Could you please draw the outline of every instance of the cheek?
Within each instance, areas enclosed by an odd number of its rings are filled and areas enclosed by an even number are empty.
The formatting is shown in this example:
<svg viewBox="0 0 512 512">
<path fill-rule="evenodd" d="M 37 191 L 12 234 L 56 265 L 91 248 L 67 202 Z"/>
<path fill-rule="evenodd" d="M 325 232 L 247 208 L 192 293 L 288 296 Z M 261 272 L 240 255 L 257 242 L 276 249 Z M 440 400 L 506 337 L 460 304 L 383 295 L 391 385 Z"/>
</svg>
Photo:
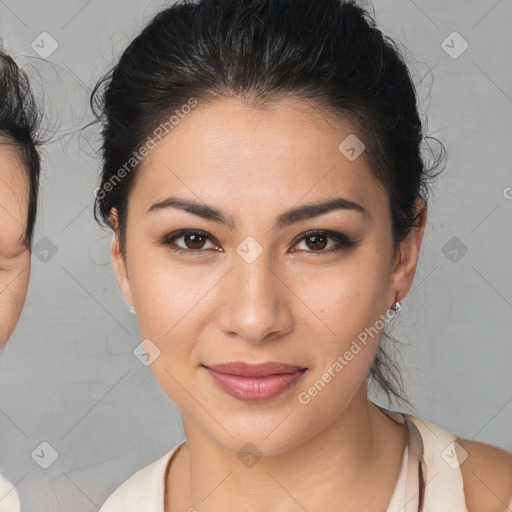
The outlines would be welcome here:
<svg viewBox="0 0 512 512">
<path fill-rule="evenodd" d="M 196 286 L 184 273 L 171 265 L 162 265 L 153 258 L 140 259 L 139 271 L 134 272 L 130 280 L 140 334 L 142 340 L 151 340 L 143 342 L 148 346 L 147 352 L 154 351 L 158 355 L 151 364 L 150 368 L 156 380 L 169 397 L 177 404 L 181 404 L 181 399 L 184 394 L 183 389 L 188 387 L 186 373 L 190 371 L 191 355 L 201 330 L 201 297 L 204 293 L 198 285 L 201 281 L 196 280 Z M 152 265 L 143 264 L 148 261 L 152 261 Z M 137 263 L 133 257 L 133 268 Z"/>
<path fill-rule="evenodd" d="M 28 289 L 30 270 L 30 256 L 28 251 L 25 253 L 8 261 L 4 261 L 0 257 L 0 291 L 0 310 L 2 313 L 2 321 L 0 327 L 0 346 L 7 342 L 15 327 L 20 317 L 23 307 Z"/>
<path fill-rule="evenodd" d="M 387 288 L 386 271 L 383 258 L 377 257 L 375 252 L 369 250 L 360 252 L 356 258 L 347 259 L 344 263 L 327 269 L 323 268 L 319 277 L 318 269 L 303 269 L 296 281 L 294 289 L 308 307 L 304 311 L 304 320 L 310 325 L 299 327 L 303 332 L 309 332 L 311 337 L 308 343 L 311 360 L 317 363 L 311 376 L 310 383 L 321 377 L 326 371 L 325 379 L 333 382 L 328 386 L 334 391 L 333 395 L 326 393 L 324 399 L 336 396 L 340 397 L 359 385 L 366 375 L 375 357 L 382 334 L 382 316 L 386 311 Z"/>
<path fill-rule="evenodd" d="M 181 272 L 174 271 L 172 266 L 161 268 L 154 264 L 137 273 L 137 277 L 131 280 L 131 287 L 136 308 L 141 335 L 163 342 L 169 343 L 173 338 L 182 337 L 177 334 L 182 333 L 184 329 L 189 331 L 197 325 L 196 320 L 201 310 L 201 298 L 204 294 L 202 281 L 197 278 L 191 281 Z"/>
<path fill-rule="evenodd" d="M 316 318 L 322 333 L 328 338 L 342 340 L 350 339 L 364 329 L 373 325 L 386 307 L 388 280 L 383 258 L 378 257 L 375 252 L 369 248 L 343 260 L 338 264 L 326 267 L 304 265 L 290 278 L 291 288 L 306 306 L 305 315 L 309 309 L 309 317 Z"/>
<path fill-rule="evenodd" d="M 151 366 L 156 376 L 165 372 L 164 377 L 169 375 L 164 370 L 179 372 L 190 364 L 190 355 L 209 317 L 207 312 L 209 291 L 218 280 L 218 276 L 204 267 L 204 271 L 199 271 L 200 266 L 180 264 L 172 261 L 165 251 L 139 248 L 133 248 L 129 262 L 130 285 L 135 306 L 141 339 L 149 339 L 159 348 L 160 356 Z"/>
<path fill-rule="evenodd" d="M 312 415 L 311 411 L 315 410 L 313 423 L 317 426 L 325 424 L 345 408 L 364 383 L 377 353 L 382 333 L 377 322 L 381 313 L 378 307 L 381 294 L 378 281 L 374 281 L 366 275 L 360 279 L 353 277 L 336 281 L 342 286 L 342 290 L 332 290 L 328 293 L 321 288 L 318 289 L 318 297 L 323 296 L 319 319 L 310 331 L 311 336 L 307 343 L 309 355 L 313 365 L 297 396 L 298 407 L 303 414 Z"/>
</svg>

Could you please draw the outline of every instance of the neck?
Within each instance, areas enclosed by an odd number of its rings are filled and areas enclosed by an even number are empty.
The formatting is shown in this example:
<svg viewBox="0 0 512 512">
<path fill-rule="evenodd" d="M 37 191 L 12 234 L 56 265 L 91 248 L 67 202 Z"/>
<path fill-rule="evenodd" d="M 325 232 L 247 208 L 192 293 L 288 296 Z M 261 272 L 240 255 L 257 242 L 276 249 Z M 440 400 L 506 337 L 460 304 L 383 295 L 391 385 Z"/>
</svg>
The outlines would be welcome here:
<svg viewBox="0 0 512 512">
<path fill-rule="evenodd" d="M 385 510 L 390 501 L 398 476 L 406 443 L 406 427 L 391 420 L 367 399 L 365 385 L 353 398 L 346 408 L 325 429 L 291 449 L 276 455 L 262 456 L 255 464 L 244 466 L 233 451 L 226 449 L 205 435 L 203 431 L 184 421 L 187 442 L 178 453 L 167 476 L 168 493 L 166 511 L 197 510 L 204 512 L 233 509 L 267 512 L 294 512 L 301 509 L 310 510 L 333 509 L 333 503 L 343 502 L 345 510 Z"/>
</svg>

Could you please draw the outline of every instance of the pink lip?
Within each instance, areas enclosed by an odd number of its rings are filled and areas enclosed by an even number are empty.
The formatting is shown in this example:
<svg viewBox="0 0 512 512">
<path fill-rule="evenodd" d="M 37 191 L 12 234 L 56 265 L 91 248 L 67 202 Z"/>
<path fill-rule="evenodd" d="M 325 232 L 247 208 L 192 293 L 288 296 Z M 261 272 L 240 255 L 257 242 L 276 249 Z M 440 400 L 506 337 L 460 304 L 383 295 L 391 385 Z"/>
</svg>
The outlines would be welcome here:
<svg viewBox="0 0 512 512">
<path fill-rule="evenodd" d="M 256 365 L 251 365 L 241 362 L 237 362 L 205 367 L 216 383 L 223 391 L 238 399 L 250 402 L 269 400 L 285 391 L 303 375 L 307 369 L 282 363 L 268 363 Z"/>
</svg>

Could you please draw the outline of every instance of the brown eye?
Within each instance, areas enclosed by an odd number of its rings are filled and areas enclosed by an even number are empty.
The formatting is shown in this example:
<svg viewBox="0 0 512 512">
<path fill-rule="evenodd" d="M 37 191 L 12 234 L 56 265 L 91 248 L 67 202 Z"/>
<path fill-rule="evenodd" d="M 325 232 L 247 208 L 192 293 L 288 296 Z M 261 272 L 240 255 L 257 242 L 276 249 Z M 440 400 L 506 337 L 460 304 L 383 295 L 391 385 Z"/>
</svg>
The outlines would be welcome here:
<svg viewBox="0 0 512 512">
<path fill-rule="evenodd" d="M 211 242 L 211 237 L 202 231 L 192 230 L 186 230 L 170 234 L 164 237 L 161 243 L 164 245 L 168 246 L 173 250 L 179 253 L 184 253 L 199 254 L 207 251 L 202 249 L 204 249 L 207 242 Z M 212 247 L 217 250 L 216 246 L 212 244 Z M 181 245 L 176 242 L 182 240 Z"/>
<path fill-rule="evenodd" d="M 302 236 L 295 245 L 300 245 L 302 242 L 305 246 L 304 252 L 316 253 L 323 254 L 341 251 L 341 250 L 356 246 L 357 243 L 345 235 L 341 233 L 326 231 L 314 231 L 303 234 Z M 330 240 L 335 241 L 330 246 L 328 242 Z"/>
<path fill-rule="evenodd" d="M 201 235 L 195 234 L 187 234 L 182 237 L 184 241 L 186 246 L 188 249 L 195 250 L 203 248 L 203 247 L 205 243 L 205 239 L 206 238 Z"/>
<path fill-rule="evenodd" d="M 304 238 L 306 244 L 308 248 L 315 250 L 320 249 L 324 249 L 327 244 L 327 239 L 330 238 L 325 235 L 316 235 L 316 234 Z"/>
</svg>

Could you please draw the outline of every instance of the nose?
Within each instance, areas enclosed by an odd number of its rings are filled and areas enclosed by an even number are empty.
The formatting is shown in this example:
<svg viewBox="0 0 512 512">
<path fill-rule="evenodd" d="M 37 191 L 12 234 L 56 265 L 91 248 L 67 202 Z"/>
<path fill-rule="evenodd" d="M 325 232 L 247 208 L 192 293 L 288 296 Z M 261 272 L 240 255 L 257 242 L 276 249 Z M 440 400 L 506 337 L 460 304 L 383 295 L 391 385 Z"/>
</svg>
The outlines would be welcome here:
<svg viewBox="0 0 512 512">
<path fill-rule="evenodd" d="M 217 317 L 220 329 L 228 336 L 235 337 L 253 344 L 260 343 L 286 335 L 293 329 L 294 320 L 292 311 L 293 295 L 291 284 L 286 282 L 276 269 L 270 267 L 268 259 L 263 252 L 255 261 L 248 263 L 242 258 L 236 258 L 231 270 L 223 280 L 221 292 L 222 296 Z"/>
</svg>

